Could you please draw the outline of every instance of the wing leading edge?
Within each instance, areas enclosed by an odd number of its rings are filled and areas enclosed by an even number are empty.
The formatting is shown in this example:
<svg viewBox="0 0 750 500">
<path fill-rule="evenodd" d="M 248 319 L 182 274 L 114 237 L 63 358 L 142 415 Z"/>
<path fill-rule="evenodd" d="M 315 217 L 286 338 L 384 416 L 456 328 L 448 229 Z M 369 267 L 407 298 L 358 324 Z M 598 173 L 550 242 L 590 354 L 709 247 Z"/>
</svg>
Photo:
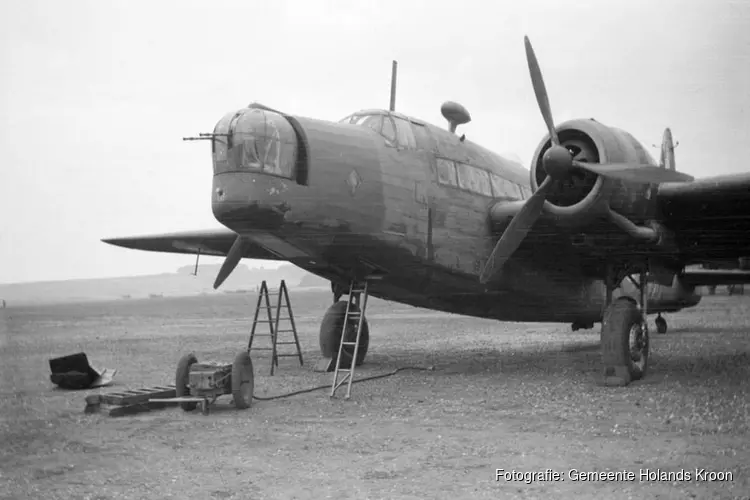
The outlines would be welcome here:
<svg viewBox="0 0 750 500">
<path fill-rule="evenodd" d="M 715 259 L 734 259 L 750 256 L 750 173 L 739 174 L 698 179 L 687 183 L 667 183 L 659 186 L 658 199 L 661 211 L 661 221 L 674 235 L 681 257 L 687 264 L 702 263 Z"/>
<path fill-rule="evenodd" d="M 105 243 L 126 248 L 166 253 L 196 254 L 218 256 L 226 256 L 237 238 L 237 233 L 227 229 L 210 229 L 136 236 L 101 239 Z M 242 257 L 247 258 L 267 260 L 285 260 L 255 243 L 248 243 Z"/>
</svg>

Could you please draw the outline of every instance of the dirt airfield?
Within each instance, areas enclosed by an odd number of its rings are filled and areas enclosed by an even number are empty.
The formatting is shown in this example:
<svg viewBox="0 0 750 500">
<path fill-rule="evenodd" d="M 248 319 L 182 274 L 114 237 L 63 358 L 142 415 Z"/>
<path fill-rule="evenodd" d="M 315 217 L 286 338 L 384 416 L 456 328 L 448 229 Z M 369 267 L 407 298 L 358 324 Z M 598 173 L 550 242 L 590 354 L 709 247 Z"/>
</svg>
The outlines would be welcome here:
<svg viewBox="0 0 750 500">
<path fill-rule="evenodd" d="M 750 297 L 705 297 L 697 308 L 668 316 L 669 334 L 652 336 L 651 371 L 646 380 L 619 389 L 599 386 L 598 328 L 572 333 L 567 325 L 501 323 L 431 312 L 371 299 L 368 309 L 371 337 L 367 362 L 356 373 L 357 379 L 407 366 L 434 367 L 434 371 L 403 371 L 393 376 L 353 385 L 351 400 L 330 399 L 326 390 L 269 401 L 256 401 L 249 410 L 235 410 L 228 395 L 220 398 L 207 416 L 171 408 L 120 418 L 83 414 L 85 396 L 99 391 L 56 391 L 49 380 L 48 358 L 85 351 L 94 366 L 116 368 L 115 385 L 100 391 L 172 384 L 178 357 L 192 350 L 200 360 L 230 361 L 247 343 L 256 294 L 227 294 L 216 296 L 14 308 L 0 310 L 0 394 L 3 402 L 0 423 L 0 499 L 147 499 L 498 498 L 750 498 L 750 337 L 748 333 Z M 331 299 L 329 293 L 290 291 L 306 366 L 291 358 L 282 358 L 277 374 L 270 378 L 268 352 L 253 352 L 256 396 L 265 397 L 330 383 L 332 375 L 310 371 L 319 357 L 317 334 L 320 320 Z M 563 481 L 496 480 L 496 470 L 559 473 Z M 615 471 L 636 476 L 625 481 L 575 481 L 571 469 L 581 472 Z M 659 480 L 655 472 L 690 472 L 690 479 Z M 711 481 L 695 471 L 730 473 L 731 479 Z"/>
</svg>

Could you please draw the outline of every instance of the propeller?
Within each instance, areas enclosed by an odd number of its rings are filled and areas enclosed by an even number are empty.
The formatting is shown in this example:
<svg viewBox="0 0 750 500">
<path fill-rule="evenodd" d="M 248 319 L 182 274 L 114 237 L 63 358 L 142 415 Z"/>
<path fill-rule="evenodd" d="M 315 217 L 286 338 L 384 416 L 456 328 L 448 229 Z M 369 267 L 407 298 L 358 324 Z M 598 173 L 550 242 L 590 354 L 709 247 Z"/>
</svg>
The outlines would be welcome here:
<svg viewBox="0 0 750 500">
<path fill-rule="evenodd" d="M 551 145 L 542 156 L 542 164 L 547 176 L 539 187 L 514 217 L 495 246 L 479 277 L 481 283 L 486 284 L 504 264 L 520 245 L 533 225 L 542 214 L 546 196 L 554 183 L 562 183 L 571 177 L 576 168 L 584 170 L 606 178 L 649 184 L 660 184 L 666 182 L 683 182 L 694 180 L 691 176 L 679 172 L 637 163 L 614 163 L 608 164 L 583 162 L 575 159 L 573 153 L 561 144 L 555 128 L 546 88 L 538 61 L 528 36 L 524 36 L 524 40 L 528 66 L 532 84 L 538 105 L 549 134 Z"/>
<path fill-rule="evenodd" d="M 542 213 L 547 192 L 554 182 L 552 178 L 548 176 L 513 218 L 492 251 L 480 275 L 480 282 L 484 284 L 494 275 L 496 269 L 500 269 L 512 254 L 520 245 L 534 223 Z"/>
<path fill-rule="evenodd" d="M 245 253 L 249 242 L 238 235 L 231 247 L 224 262 L 221 267 L 212 288 L 217 289 L 233 271 L 236 267 Z"/>
</svg>

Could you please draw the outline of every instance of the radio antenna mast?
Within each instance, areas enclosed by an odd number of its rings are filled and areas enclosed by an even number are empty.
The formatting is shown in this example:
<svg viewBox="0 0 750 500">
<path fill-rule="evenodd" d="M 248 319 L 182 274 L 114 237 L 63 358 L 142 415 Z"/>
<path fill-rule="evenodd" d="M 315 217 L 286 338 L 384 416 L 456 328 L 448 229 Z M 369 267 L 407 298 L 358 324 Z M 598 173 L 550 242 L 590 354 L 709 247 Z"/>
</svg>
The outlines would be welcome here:
<svg viewBox="0 0 750 500">
<path fill-rule="evenodd" d="M 391 91 L 390 92 L 390 108 L 389 108 L 391 112 L 395 111 L 396 88 L 397 74 L 397 61 L 393 59 L 392 64 Z"/>
</svg>

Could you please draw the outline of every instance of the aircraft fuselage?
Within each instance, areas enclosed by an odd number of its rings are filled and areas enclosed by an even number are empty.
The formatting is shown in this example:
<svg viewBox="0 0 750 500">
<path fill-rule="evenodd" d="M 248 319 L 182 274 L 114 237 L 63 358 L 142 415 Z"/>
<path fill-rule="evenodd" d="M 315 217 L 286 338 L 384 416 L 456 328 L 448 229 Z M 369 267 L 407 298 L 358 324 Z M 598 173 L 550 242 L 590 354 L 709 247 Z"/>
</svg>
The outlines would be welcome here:
<svg viewBox="0 0 750 500">
<path fill-rule="evenodd" d="M 519 250 L 505 266 L 503 276 L 488 288 L 477 280 L 481 269 L 492 250 L 496 237 L 487 213 L 500 201 L 520 203 L 531 194 L 529 172 L 519 165 L 442 129 L 398 114 L 375 110 L 354 115 L 350 121 L 364 121 L 368 124 L 340 123 L 282 115 L 268 110 L 247 108 L 221 118 L 215 129 L 212 149 L 214 169 L 212 205 L 216 220 L 301 268 L 342 285 L 353 278 L 378 273 L 382 278 L 370 284 L 370 294 L 381 298 L 452 313 L 509 321 L 594 323 L 600 321 L 604 303 L 604 283 L 580 272 L 582 262 L 573 245 L 553 244 Z M 676 282 L 673 288 L 650 284 L 648 312 L 665 312 L 695 305 L 700 298 Z M 624 286 L 621 293 L 636 294 Z"/>
</svg>

